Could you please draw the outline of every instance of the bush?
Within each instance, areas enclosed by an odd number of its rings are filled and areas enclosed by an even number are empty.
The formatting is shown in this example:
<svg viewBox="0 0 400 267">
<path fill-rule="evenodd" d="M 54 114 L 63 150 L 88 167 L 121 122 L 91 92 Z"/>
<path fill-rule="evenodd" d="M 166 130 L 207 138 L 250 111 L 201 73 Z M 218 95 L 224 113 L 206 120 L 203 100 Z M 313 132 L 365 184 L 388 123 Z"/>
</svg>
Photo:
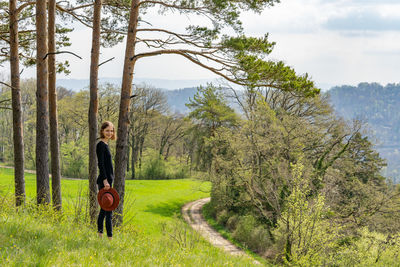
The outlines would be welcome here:
<svg viewBox="0 0 400 267">
<path fill-rule="evenodd" d="M 167 174 L 165 164 L 161 158 L 157 157 L 156 158 L 150 159 L 149 162 L 146 162 L 142 170 L 138 172 L 138 178 L 141 179 L 149 179 L 153 180 L 160 179 L 170 179 Z"/>
<path fill-rule="evenodd" d="M 249 241 L 250 243 L 249 247 L 254 251 L 258 253 L 264 253 L 272 244 L 268 231 L 261 225 L 257 227 L 252 231 Z"/>
<path fill-rule="evenodd" d="M 62 176 L 80 178 L 84 178 L 88 176 L 87 163 L 88 159 L 87 148 L 87 142 L 81 140 L 77 142 L 72 141 L 61 145 L 61 170 Z"/>
<path fill-rule="evenodd" d="M 189 176 L 189 167 L 185 163 L 181 163 L 178 159 L 174 157 L 170 157 L 167 161 L 160 157 L 157 151 L 151 149 L 147 149 L 143 154 L 142 160 L 143 164 L 141 169 L 137 169 L 137 173 L 136 178 L 139 179 L 162 180 L 169 179 L 181 179 L 185 178 Z"/>
<path fill-rule="evenodd" d="M 266 230 L 262 226 L 258 224 L 257 220 L 251 215 L 245 215 L 247 216 L 240 217 L 235 230 L 233 233 L 233 237 L 238 241 L 242 243 L 247 247 L 252 250 L 258 252 L 264 251 L 270 242 L 269 237 Z"/>
<path fill-rule="evenodd" d="M 218 224 L 223 225 L 225 226 L 227 221 L 228 221 L 229 217 L 229 215 L 227 211 L 225 210 L 221 210 L 223 211 L 218 212 L 216 218 L 216 222 L 217 220 Z"/>
<path fill-rule="evenodd" d="M 233 233 L 233 237 L 244 245 L 248 248 L 255 252 L 260 253 L 264 252 L 272 243 L 269 235 L 267 230 L 261 225 L 259 223 L 252 215 L 248 215 L 240 217 L 230 217 L 233 218 L 229 223 L 231 228 L 236 223 L 236 228 Z"/>
<path fill-rule="evenodd" d="M 337 253 L 332 257 L 330 265 L 334 264 L 338 266 L 398 266 L 400 259 L 400 234 L 388 235 L 369 231 L 367 227 L 358 230 L 359 238 L 354 238 L 349 242 L 344 242 L 340 249 L 340 253 Z"/>
<path fill-rule="evenodd" d="M 239 220 L 239 216 L 238 215 L 234 215 L 232 216 L 227 220 L 226 225 L 227 229 L 231 231 L 234 231 L 236 228 Z"/>
</svg>

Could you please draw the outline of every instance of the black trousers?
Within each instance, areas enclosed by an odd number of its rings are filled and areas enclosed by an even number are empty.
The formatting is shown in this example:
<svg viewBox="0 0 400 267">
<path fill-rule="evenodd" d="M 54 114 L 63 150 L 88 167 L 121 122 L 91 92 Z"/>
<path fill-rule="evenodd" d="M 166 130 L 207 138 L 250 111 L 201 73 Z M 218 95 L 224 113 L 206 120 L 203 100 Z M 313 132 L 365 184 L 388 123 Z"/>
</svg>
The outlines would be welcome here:
<svg viewBox="0 0 400 267">
<path fill-rule="evenodd" d="M 106 211 L 102 209 L 101 209 L 99 214 L 98 217 L 97 223 L 98 225 L 98 233 L 103 233 L 104 225 L 104 220 L 105 218 L 106 229 L 108 238 L 113 236 L 112 231 L 112 211 Z M 100 187 L 100 184 L 99 186 L 99 190 L 105 186 Z"/>
</svg>

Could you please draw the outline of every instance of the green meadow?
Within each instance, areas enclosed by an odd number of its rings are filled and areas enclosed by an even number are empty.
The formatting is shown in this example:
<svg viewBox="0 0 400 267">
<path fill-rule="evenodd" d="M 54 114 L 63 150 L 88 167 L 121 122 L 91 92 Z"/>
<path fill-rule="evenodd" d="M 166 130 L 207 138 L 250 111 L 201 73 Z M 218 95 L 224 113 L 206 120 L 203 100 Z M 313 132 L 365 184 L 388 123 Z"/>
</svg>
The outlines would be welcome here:
<svg viewBox="0 0 400 267">
<path fill-rule="evenodd" d="M 171 180 L 126 180 L 126 191 L 124 225 L 114 229 L 114 238 L 111 242 L 106 238 L 99 238 L 96 233 L 96 228 L 87 223 L 87 194 L 88 182 L 84 180 L 62 179 L 63 210 L 61 214 L 55 212 L 50 208 L 39 208 L 35 205 L 36 185 L 36 179 L 34 174 L 25 173 L 27 201 L 23 208 L 18 209 L 14 207 L 13 190 L 14 182 L 12 169 L 0 168 L 0 266 L 187 266 L 254 266 L 252 260 L 247 258 L 232 256 L 212 246 L 189 227 L 185 223 L 180 214 L 180 209 L 186 203 L 201 198 L 209 196 L 210 183 L 191 179 Z"/>
</svg>

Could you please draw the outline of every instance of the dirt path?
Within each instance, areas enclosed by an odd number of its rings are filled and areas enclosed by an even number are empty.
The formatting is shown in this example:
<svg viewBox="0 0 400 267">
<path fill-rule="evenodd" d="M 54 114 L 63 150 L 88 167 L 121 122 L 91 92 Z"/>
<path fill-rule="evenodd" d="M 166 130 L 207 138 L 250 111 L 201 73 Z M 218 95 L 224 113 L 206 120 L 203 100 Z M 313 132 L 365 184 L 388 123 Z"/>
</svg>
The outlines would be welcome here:
<svg viewBox="0 0 400 267">
<path fill-rule="evenodd" d="M 186 221 L 194 230 L 198 232 L 207 240 L 213 245 L 220 248 L 233 255 L 243 256 L 250 257 L 250 256 L 221 236 L 219 233 L 209 226 L 203 217 L 201 211 L 203 206 L 210 201 L 210 198 L 206 198 L 198 200 L 185 204 L 182 208 L 182 212 L 183 216 Z M 254 263 L 260 264 L 258 261 L 254 260 Z"/>
</svg>

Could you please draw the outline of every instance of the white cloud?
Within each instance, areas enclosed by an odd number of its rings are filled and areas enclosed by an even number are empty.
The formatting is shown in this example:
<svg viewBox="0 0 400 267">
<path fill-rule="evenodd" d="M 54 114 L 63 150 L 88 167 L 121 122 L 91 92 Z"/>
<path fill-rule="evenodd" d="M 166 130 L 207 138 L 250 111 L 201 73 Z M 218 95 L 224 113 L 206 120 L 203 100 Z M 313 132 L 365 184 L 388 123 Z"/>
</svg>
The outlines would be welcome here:
<svg viewBox="0 0 400 267">
<path fill-rule="evenodd" d="M 330 17 L 323 26 L 328 30 L 349 31 L 373 31 L 377 32 L 388 31 L 400 31 L 400 16 L 395 17 L 391 16 L 384 16 L 380 14 L 376 11 L 368 10 L 360 10 L 348 13 L 343 16 Z"/>
</svg>

